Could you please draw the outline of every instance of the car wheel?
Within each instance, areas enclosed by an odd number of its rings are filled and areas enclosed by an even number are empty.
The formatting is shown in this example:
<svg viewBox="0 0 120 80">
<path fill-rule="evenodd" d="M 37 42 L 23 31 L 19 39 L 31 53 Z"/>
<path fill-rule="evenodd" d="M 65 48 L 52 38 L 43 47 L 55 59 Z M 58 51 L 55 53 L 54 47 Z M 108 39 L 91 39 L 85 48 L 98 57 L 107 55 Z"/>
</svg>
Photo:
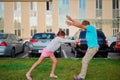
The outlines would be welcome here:
<svg viewBox="0 0 120 80">
<path fill-rule="evenodd" d="M 11 51 L 11 57 L 13 57 L 14 59 L 15 55 L 15 50 L 14 47 Z"/>
<path fill-rule="evenodd" d="M 57 53 L 59 54 L 55 54 L 56 59 L 57 58 L 61 58 L 61 53 Z"/>
<path fill-rule="evenodd" d="M 56 53 L 56 51 L 54 52 L 55 56 L 55 57 L 60 58 L 61 58 L 61 54 L 62 50 L 61 52 L 61 46 Z"/>
<path fill-rule="evenodd" d="M 28 53 L 28 57 L 33 57 L 33 55 Z"/>
<path fill-rule="evenodd" d="M 77 51 L 75 51 L 75 58 L 80 58 L 84 56 L 81 52 Z"/>
<path fill-rule="evenodd" d="M 115 51 L 115 47 L 116 43 L 115 41 L 114 43 L 112 43 L 110 47 L 110 51 Z"/>
<path fill-rule="evenodd" d="M 60 58 L 61 58 L 61 52 L 60 52 L 57 57 Z"/>
<path fill-rule="evenodd" d="M 60 58 L 61 58 L 61 51 L 57 52 L 54 53 L 55 57 Z"/>
<path fill-rule="evenodd" d="M 106 53 L 103 53 L 102 57 L 103 55 L 103 58 L 107 58 L 108 56 L 108 52 L 104 52 Z"/>
</svg>

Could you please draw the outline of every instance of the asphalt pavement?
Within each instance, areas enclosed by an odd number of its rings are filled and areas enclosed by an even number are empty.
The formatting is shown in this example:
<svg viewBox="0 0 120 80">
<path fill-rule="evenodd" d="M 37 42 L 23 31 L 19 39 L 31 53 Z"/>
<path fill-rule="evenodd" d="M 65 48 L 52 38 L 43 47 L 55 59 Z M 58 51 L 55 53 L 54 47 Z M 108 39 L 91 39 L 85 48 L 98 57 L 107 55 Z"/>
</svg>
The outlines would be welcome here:
<svg viewBox="0 0 120 80">
<path fill-rule="evenodd" d="M 75 58 L 75 57 L 74 53 L 71 53 L 71 49 L 72 47 L 66 44 L 62 44 L 61 47 L 62 53 L 62 57 L 60 58 Z M 108 58 L 116 59 L 120 59 L 120 53 L 118 52 L 109 52 L 108 54 Z M 20 54 L 15 57 L 19 58 L 28 58 L 28 54 L 27 51 L 28 53 L 28 48 L 26 46 L 25 51 L 25 52 Z"/>
</svg>

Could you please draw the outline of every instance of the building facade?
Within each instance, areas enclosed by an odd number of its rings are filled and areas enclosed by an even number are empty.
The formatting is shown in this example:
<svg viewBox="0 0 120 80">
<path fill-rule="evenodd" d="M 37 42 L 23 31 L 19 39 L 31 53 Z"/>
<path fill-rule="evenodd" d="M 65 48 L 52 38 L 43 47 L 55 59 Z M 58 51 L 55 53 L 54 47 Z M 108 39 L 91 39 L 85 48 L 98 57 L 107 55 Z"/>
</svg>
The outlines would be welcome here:
<svg viewBox="0 0 120 80">
<path fill-rule="evenodd" d="M 68 27 L 65 22 L 66 20 L 66 15 L 69 15 L 74 19 L 80 22 L 86 19 L 90 21 L 92 25 L 93 25 L 98 29 L 102 30 L 105 34 L 108 38 L 109 37 L 119 32 L 120 32 L 120 26 L 119 28 L 120 18 L 120 1 L 118 0 L 45 0 L 30 2 L 29 0 L 25 2 L 25 1 L 18 2 L 10 1 L 12 2 L 7 2 L 7 0 L 4 2 L 0 2 L 0 32 L 10 33 L 14 33 L 21 38 L 30 38 L 34 33 L 41 32 L 59 32 L 57 31 L 61 29 L 66 31 L 67 36 L 74 36 L 79 30 L 79 28 L 73 27 Z"/>
</svg>

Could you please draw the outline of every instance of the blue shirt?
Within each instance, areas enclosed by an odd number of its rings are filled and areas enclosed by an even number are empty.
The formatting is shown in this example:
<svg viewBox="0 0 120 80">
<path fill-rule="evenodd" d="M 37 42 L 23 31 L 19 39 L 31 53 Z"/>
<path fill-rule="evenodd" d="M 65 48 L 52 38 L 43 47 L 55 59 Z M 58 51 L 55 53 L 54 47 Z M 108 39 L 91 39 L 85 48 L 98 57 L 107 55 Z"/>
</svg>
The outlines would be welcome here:
<svg viewBox="0 0 120 80">
<path fill-rule="evenodd" d="M 86 26 L 86 37 L 88 48 L 94 48 L 99 46 L 97 39 L 97 35 L 96 28 L 93 26 L 90 25 Z"/>
</svg>

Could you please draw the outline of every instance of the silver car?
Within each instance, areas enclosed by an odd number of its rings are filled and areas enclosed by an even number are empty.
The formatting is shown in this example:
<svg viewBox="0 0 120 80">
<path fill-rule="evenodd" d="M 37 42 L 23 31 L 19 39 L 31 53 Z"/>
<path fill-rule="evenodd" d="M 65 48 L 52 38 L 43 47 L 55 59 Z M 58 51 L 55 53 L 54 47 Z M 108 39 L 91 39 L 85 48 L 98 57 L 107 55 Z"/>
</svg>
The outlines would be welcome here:
<svg viewBox="0 0 120 80">
<path fill-rule="evenodd" d="M 29 57 L 32 57 L 37 55 L 41 55 L 41 53 L 44 47 L 45 48 L 55 36 L 55 33 L 37 33 L 35 34 L 34 34 L 32 38 L 30 40 L 28 45 L 27 45 L 29 49 L 28 54 L 29 52 Z M 56 57 L 60 57 L 61 55 L 61 46 L 59 49 L 54 52 L 54 53 Z"/>
<path fill-rule="evenodd" d="M 15 57 L 16 54 L 24 51 L 23 43 L 21 39 L 20 41 L 17 36 L 15 34 L 1 33 L 0 34 L 0 56 L 8 56 Z"/>
</svg>

